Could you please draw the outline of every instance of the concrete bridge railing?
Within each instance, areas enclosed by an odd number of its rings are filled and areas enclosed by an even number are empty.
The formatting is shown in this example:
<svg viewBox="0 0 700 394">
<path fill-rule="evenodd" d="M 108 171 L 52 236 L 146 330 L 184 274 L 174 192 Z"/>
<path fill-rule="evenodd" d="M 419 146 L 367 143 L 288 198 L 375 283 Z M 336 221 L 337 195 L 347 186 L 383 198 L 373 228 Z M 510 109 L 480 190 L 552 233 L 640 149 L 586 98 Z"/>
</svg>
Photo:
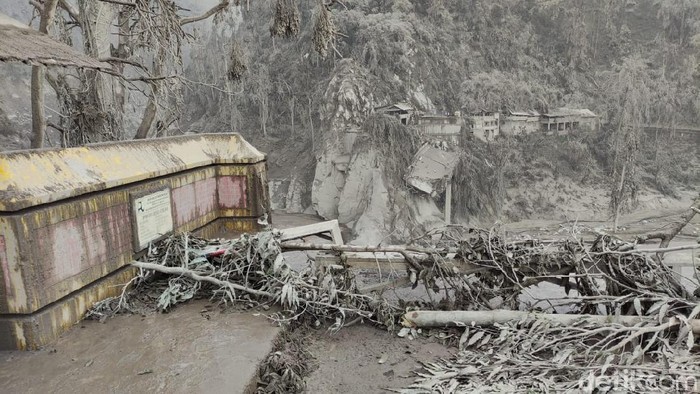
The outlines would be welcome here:
<svg viewBox="0 0 700 394">
<path fill-rule="evenodd" d="M 237 134 L 202 134 L 190 136 L 100 144 L 77 148 L 10 152 L 0 153 L 0 349 L 36 348 L 54 339 L 80 319 L 93 303 L 118 294 L 122 287 L 136 273 L 127 263 L 144 254 L 149 244 L 173 232 L 196 231 L 206 236 L 256 230 L 258 218 L 269 212 L 266 157 Z"/>
</svg>

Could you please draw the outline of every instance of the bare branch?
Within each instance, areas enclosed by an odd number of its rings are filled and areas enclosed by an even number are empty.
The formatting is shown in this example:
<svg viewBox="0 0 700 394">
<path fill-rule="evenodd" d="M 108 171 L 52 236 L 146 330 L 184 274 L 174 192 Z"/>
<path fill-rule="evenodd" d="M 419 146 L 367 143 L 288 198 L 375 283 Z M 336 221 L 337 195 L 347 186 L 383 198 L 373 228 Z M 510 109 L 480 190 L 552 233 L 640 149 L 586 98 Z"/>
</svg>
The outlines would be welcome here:
<svg viewBox="0 0 700 394">
<path fill-rule="evenodd" d="M 182 18 L 180 22 L 181 26 L 191 23 L 196 22 L 207 19 L 212 16 L 220 12 L 226 8 L 230 4 L 230 0 L 221 0 L 220 3 L 210 9 L 204 13 L 200 15 L 191 17 Z"/>
<path fill-rule="evenodd" d="M 163 80 L 170 79 L 178 78 L 178 75 L 170 75 L 168 76 L 164 76 L 144 77 L 128 78 L 124 78 L 124 80 L 129 81 L 133 81 L 150 82 Z"/>
<path fill-rule="evenodd" d="M 67 134 L 68 132 L 63 128 L 53 123 L 49 122 L 48 121 L 47 126 L 52 128 L 58 131 L 62 134 Z"/>
<path fill-rule="evenodd" d="M 117 0 L 98 0 L 98 1 L 115 4 L 132 7 L 135 7 L 136 5 L 135 3 Z"/>
<path fill-rule="evenodd" d="M 29 4 L 35 7 L 40 14 L 43 13 L 44 8 L 42 4 L 35 0 L 29 0 Z"/>
<path fill-rule="evenodd" d="M 79 18 L 80 15 L 78 9 L 72 4 L 67 0 L 59 0 L 59 6 L 66 11 L 69 15 L 75 22 L 79 24 L 80 23 Z"/>
<path fill-rule="evenodd" d="M 698 195 L 691 206 L 681 215 L 680 220 L 676 221 L 666 232 L 656 232 L 637 236 L 635 240 L 639 243 L 643 243 L 649 240 L 656 239 L 661 239 L 660 247 L 664 248 L 668 247 L 672 239 L 693 219 L 696 214 L 700 212 L 700 195 Z"/>
<path fill-rule="evenodd" d="M 392 252 L 399 253 L 405 253 L 409 252 L 414 253 L 430 254 L 453 253 L 459 252 L 457 248 L 425 248 L 417 246 L 401 245 L 403 246 L 381 246 L 377 247 L 348 245 L 321 244 L 307 243 L 285 242 L 281 244 L 282 250 L 321 250 L 339 252 L 381 252 L 388 253 Z"/>
<path fill-rule="evenodd" d="M 673 247 L 663 248 L 646 249 L 642 250 L 638 249 L 634 249 L 626 251 L 609 251 L 597 253 L 592 253 L 592 255 L 604 255 L 608 254 L 613 255 L 628 255 L 632 254 L 655 253 L 664 253 L 677 251 L 692 250 L 700 249 L 700 244 L 695 245 L 689 245 Z"/>
<path fill-rule="evenodd" d="M 117 63 L 121 63 L 128 64 L 146 71 L 148 71 L 148 69 L 140 63 L 126 59 L 114 57 L 106 57 L 104 58 L 100 58 L 99 61 L 104 62 Z"/>
</svg>

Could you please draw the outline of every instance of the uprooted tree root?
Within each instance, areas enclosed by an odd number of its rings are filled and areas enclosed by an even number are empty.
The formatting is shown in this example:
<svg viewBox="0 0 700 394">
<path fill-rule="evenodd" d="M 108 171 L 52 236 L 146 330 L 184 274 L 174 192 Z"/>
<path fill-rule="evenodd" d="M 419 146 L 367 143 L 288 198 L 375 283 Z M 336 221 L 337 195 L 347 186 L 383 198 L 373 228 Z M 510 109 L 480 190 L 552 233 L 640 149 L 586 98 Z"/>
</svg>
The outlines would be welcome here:
<svg viewBox="0 0 700 394">
<path fill-rule="evenodd" d="M 700 359 L 695 348 L 695 325 L 700 312 L 697 300 L 662 261 L 636 250 L 635 245 L 601 234 L 590 244 L 582 242 L 574 231 L 569 239 L 545 242 L 536 240 L 507 241 L 495 231 L 454 227 L 429 233 L 406 246 L 372 247 L 282 244 L 277 231 L 266 231 L 232 240 L 206 240 L 183 234 L 172 236 L 149 250 L 145 261 L 132 263 L 142 271 L 121 296 L 96 304 L 88 316 L 102 319 L 120 312 L 142 313 L 146 310 L 165 310 L 195 297 L 206 297 L 226 305 L 281 306 L 281 311 L 269 317 L 278 322 L 313 327 L 329 325 L 332 332 L 361 319 L 391 328 L 400 322 L 413 332 L 417 327 L 410 321 L 409 314 L 418 309 L 441 309 L 445 311 L 491 311 L 494 298 L 501 300 L 500 313 L 517 316 L 496 324 L 466 322 L 459 342 L 460 352 L 452 359 L 425 364 L 414 386 L 405 392 L 498 392 L 516 390 L 555 391 L 577 390 L 579 383 L 592 378 L 620 379 L 624 374 L 660 371 L 670 377 L 700 379 Z M 309 266 L 298 273 L 287 266 L 282 254 L 283 249 L 305 249 L 315 250 L 382 252 L 400 252 L 405 258 L 408 273 L 415 287 L 422 282 L 432 302 L 391 305 L 379 295 L 359 293 L 352 270 L 343 263 L 326 267 Z M 269 392 L 290 392 L 302 390 L 303 377 L 308 371 L 308 354 L 293 340 L 282 343 L 268 358 L 261 372 L 262 390 Z M 556 299 L 536 299 L 531 293 L 532 287 L 544 282 L 556 283 L 567 290 L 567 297 Z M 557 312 L 554 303 L 581 317 L 564 323 L 548 319 L 541 312 Z M 525 319 L 516 312 L 524 308 L 530 313 Z M 616 316 L 626 317 L 632 324 L 621 324 Z M 529 305 L 520 298 L 524 295 L 537 302 Z"/>
</svg>

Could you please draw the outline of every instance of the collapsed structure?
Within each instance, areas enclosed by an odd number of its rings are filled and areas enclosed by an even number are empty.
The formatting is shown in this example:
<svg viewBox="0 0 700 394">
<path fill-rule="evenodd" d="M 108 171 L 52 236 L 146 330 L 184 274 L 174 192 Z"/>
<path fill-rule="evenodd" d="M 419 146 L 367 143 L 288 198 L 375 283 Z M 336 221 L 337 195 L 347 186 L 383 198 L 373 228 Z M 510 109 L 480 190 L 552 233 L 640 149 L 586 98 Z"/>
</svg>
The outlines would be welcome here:
<svg viewBox="0 0 700 394">
<path fill-rule="evenodd" d="M 452 181 L 454 169 L 459 160 L 459 155 L 455 152 L 451 151 L 445 146 L 435 146 L 429 143 L 425 143 L 417 152 L 405 180 L 408 185 L 432 198 L 436 198 L 444 192 L 445 194 L 443 211 L 445 221 L 448 225 L 451 221 L 452 185 Z"/>
<path fill-rule="evenodd" d="M 121 286 L 132 278 L 136 271 L 129 263 L 146 253 L 152 243 L 173 232 L 194 232 L 206 236 L 257 230 L 259 218 L 269 214 L 266 156 L 249 144 L 239 134 L 202 134 L 198 135 L 91 145 L 79 148 L 20 151 L 0 153 L 0 349 L 36 348 L 52 340 L 79 320 L 92 304 L 120 292 Z"/>
</svg>

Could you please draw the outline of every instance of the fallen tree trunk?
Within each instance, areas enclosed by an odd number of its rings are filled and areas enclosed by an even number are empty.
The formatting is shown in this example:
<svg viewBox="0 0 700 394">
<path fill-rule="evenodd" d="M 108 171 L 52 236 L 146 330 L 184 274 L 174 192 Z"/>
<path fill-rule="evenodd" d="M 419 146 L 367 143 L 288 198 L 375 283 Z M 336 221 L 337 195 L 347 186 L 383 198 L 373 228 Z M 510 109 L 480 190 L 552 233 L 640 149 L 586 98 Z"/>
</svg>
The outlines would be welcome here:
<svg viewBox="0 0 700 394">
<path fill-rule="evenodd" d="M 152 263 L 133 261 L 130 265 L 140 268 L 159 272 L 172 275 L 179 275 L 189 277 L 195 280 L 207 282 L 214 284 L 221 287 L 227 287 L 233 291 L 242 291 L 260 297 L 275 298 L 275 296 L 271 293 L 250 288 L 229 282 L 220 280 L 214 277 L 201 275 L 191 270 L 179 267 L 169 267 Z"/>
<path fill-rule="evenodd" d="M 472 323 L 479 326 L 487 326 L 497 324 L 504 324 L 529 318 L 549 320 L 562 325 L 571 325 L 583 319 L 602 325 L 613 324 L 618 324 L 626 326 L 632 326 L 644 322 L 659 322 L 652 318 L 638 316 L 586 315 L 564 314 L 547 314 L 507 310 L 493 310 L 491 311 L 415 311 L 404 314 L 405 324 L 422 327 L 470 326 Z M 689 322 L 694 334 L 700 334 L 700 319 L 696 319 Z M 670 326 L 680 325 L 680 319 L 672 318 L 665 321 Z"/>
<path fill-rule="evenodd" d="M 664 253 L 680 251 L 693 250 L 700 249 L 700 243 L 695 245 L 689 245 L 673 247 L 664 248 L 642 249 L 637 249 L 622 251 L 614 251 L 598 252 L 590 253 L 593 255 L 604 255 L 608 254 L 617 255 L 642 254 L 655 253 Z M 672 265 L 674 264 L 665 263 L 668 265 Z"/>
<path fill-rule="evenodd" d="M 316 250 L 342 252 L 364 252 L 387 253 L 398 253 L 403 254 L 408 252 L 412 253 L 433 254 L 458 253 L 457 248 L 426 248 L 415 246 L 410 246 L 406 245 L 400 246 L 380 246 L 376 247 L 370 246 L 339 245 L 329 244 L 297 243 L 284 242 L 280 245 L 283 250 Z"/>
<path fill-rule="evenodd" d="M 370 246 L 342 245 L 289 242 L 282 242 L 281 245 L 282 250 L 289 251 L 296 250 L 315 251 L 354 252 L 360 253 L 364 252 L 375 253 L 396 253 L 404 255 L 407 253 L 426 254 L 445 254 L 458 253 L 458 248 L 427 248 L 416 246 L 403 245 L 389 246 L 380 246 L 376 247 Z M 669 247 L 664 247 L 652 249 L 626 249 L 623 251 L 615 251 L 595 252 L 590 254 L 598 256 L 609 254 L 624 255 L 635 254 L 658 253 L 699 249 L 700 245 L 685 245 L 687 246 Z M 635 247 L 631 243 L 629 247 Z"/>
<path fill-rule="evenodd" d="M 644 243 L 650 240 L 656 239 L 661 240 L 659 247 L 662 248 L 667 248 L 674 237 L 678 235 L 681 231 L 694 217 L 700 210 L 700 195 L 698 195 L 691 206 L 681 215 L 680 220 L 674 222 L 670 228 L 666 231 L 656 232 L 638 236 L 636 238 L 636 243 Z M 657 258 L 660 260 L 663 256 L 663 250 L 662 250 L 657 253 Z"/>
</svg>

